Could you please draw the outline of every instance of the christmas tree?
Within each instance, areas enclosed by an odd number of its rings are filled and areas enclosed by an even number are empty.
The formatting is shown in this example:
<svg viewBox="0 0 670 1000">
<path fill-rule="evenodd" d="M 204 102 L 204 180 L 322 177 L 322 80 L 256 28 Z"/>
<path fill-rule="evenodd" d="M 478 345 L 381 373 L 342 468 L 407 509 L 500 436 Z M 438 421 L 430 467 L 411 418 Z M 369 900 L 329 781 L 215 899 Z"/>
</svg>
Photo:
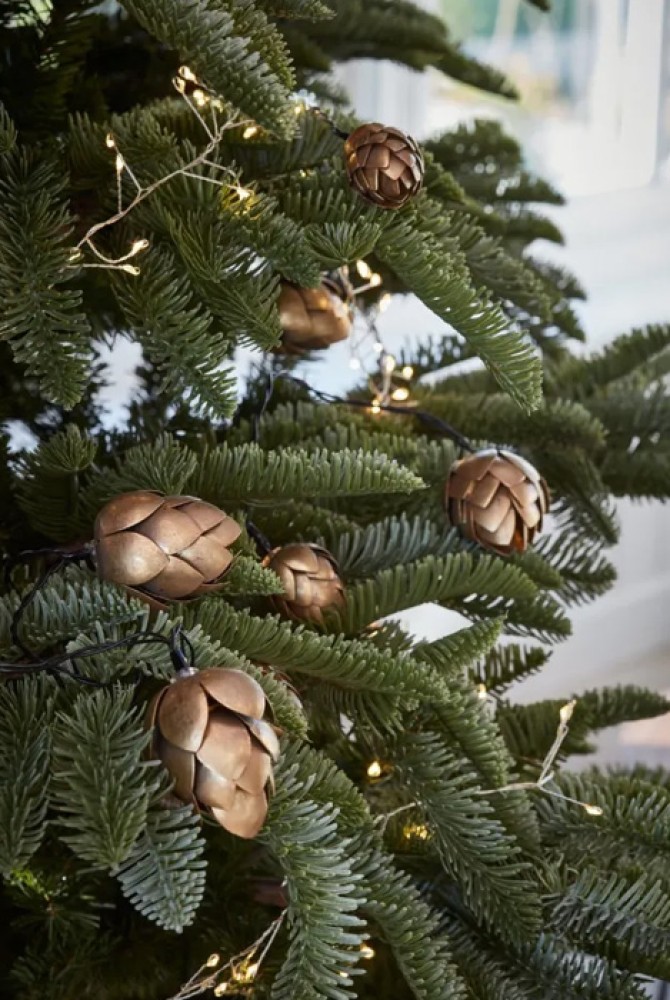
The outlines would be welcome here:
<svg viewBox="0 0 670 1000">
<path fill-rule="evenodd" d="M 640 768 L 572 774 L 560 765 L 606 726 L 667 711 L 663 697 L 635 687 L 565 692 L 565 699 L 519 706 L 507 693 L 515 681 L 545 667 L 553 644 L 570 636 L 569 606 L 595 599 L 615 582 L 605 550 L 617 540 L 614 497 L 666 497 L 670 486 L 666 395 L 670 326 L 638 329 L 591 356 L 572 348 L 584 336 L 571 303 L 582 295 L 577 279 L 537 257 L 533 241 L 561 237 L 535 205 L 561 202 L 553 188 L 526 170 L 518 145 L 491 121 L 475 121 L 418 145 L 391 123 L 359 122 L 329 73 L 336 62 L 364 56 L 428 68 L 512 100 L 515 89 L 498 72 L 467 57 L 438 18 L 403 0 L 50 0 L 5 0 L 0 11 L 0 172 L 1 412 L 35 447 L 2 438 L 1 539 L 6 568 L 0 607 L 1 995 L 29 1000 L 181 1000 L 202 994 L 290 1000 L 369 998 L 524 1000 L 644 997 L 643 977 L 670 978 L 669 775 Z M 362 326 L 381 349 L 378 369 L 346 399 L 331 399 L 295 365 Z M 450 333 L 392 358 L 374 332 L 381 297 L 411 292 L 450 325 Z M 122 426 L 105 430 L 100 414 L 101 348 L 124 335 L 143 347 L 140 389 Z M 426 602 L 460 612 L 469 624 L 433 642 L 418 640 L 391 616 Z M 255 347 L 258 367 L 247 382 L 236 377 L 235 350 Z"/>
</svg>

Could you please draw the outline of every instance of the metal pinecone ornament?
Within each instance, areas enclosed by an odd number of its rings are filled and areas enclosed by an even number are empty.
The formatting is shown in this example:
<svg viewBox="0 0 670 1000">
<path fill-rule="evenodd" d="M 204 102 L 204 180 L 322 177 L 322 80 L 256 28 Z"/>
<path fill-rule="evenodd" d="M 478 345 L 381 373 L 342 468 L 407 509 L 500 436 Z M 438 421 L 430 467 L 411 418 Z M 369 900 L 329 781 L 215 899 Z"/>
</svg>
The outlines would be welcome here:
<svg viewBox="0 0 670 1000">
<path fill-rule="evenodd" d="M 270 603 L 282 616 L 300 622 L 324 625 L 324 613 L 344 611 L 346 603 L 344 585 L 334 558 L 328 551 L 317 545 L 306 543 L 293 543 L 274 549 L 263 559 L 263 565 L 278 575 L 284 589 L 284 594 L 271 596 Z"/>
<path fill-rule="evenodd" d="M 100 511 L 96 519 L 94 533 L 95 556 L 98 574 L 104 580 L 136 589 L 140 596 L 162 600 L 183 600 L 197 597 L 219 588 L 221 579 L 234 559 L 228 547 L 239 537 L 241 530 L 237 522 L 216 507 L 196 498 L 185 496 L 166 496 L 150 491 L 136 491 L 119 495 L 108 502 Z"/>
<path fill-rule="evenodd" d="M 324 278 L 319 288 L 304 288 L 285 281 L 282 282 L 278 303 L 282 340 L 277 350 L 284 354 L 300 355 L 310 350 L 324 349 L 348 337 L 351 331 L 353 290 L 346 279 Z"/>
<path fill-rule="evenodd" d="M 347 173 L 350 184 L 366 201 L 383 209 L 397 209 L 403 206 L 420 190 L 423 181 L 424 167 L 423 157 L 415 140 L 401 130 L 374 122 L 359 126 L 346 139 L 344 147 Z"/>
<path fill-rule="evenodd" d="M 460 528 L 464 535 L 487 549 L 504 556 L 525 551 L 532 543 L 537 532 L 542 530 L 543 518 L 549 508 L 550 496 L 546 482 L 529 462 L 508 451 L 488 449 L 456 462 L 451 468 L 445 491 L 445 503 L 451 522 Z"/>
<path fill-rule="evenodd" d="M 275 728 L 263 718 L 268 707 L 263 689 L 255 680 L 240 670 L 221 668 L 181 673 L 175 681 L 158 692 L 151 701 L 147 713 L 146 726 L 154 731 L 151 746 L 152 756 L 162 762 L 174 780 L 172 794 L 177 798 L 212 816 L 226 830 L 242 838 L 254 838 L 264 823 L 273 786 L 272 763 L 278 759 L 279 743 Z"/>
</svg>

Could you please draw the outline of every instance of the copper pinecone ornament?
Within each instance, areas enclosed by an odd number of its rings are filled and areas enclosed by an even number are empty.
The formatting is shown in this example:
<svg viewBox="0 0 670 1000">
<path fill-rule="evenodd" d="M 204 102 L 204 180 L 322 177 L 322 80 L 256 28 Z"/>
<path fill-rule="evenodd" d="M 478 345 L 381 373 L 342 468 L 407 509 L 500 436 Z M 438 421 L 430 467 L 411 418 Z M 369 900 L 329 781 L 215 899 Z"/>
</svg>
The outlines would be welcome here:
<svg viewBox="0 0 670 1000">
<path fill-rule="evenodd" d="M 551 502 L 546 482 L 529 462 L 510 452 L 488 449 L 456 462 L 451 468 L 445 491 L 445 500 L 450 520 L 461 529 L 465 536 L 486 548 L 501 555 L 524 552 L 542 528 L 543 518 Z"/>
<path fill-rule="evenodd" d="M 272 764 L 278 757 L 279 745 L 275 728 L 263 719 L 267 706 L 263 690 L 255 680 L 237 669 L 210 668 L 179 676 L 172 684 L 164 688 L 152 699 L 147 712 L 147 728 L 153 728 L 152 755 L 161 761 L 175 781 L 172 792 L 178 799 L 212 815 L 222 827 L 241 838 L 252 838 L 260 831 L 267 813 L 269 795 L 273 788 Z"/>
<path fill-rule="evenodd" d="M 421 189 L 424 170 L 423 157 L 415 140 L 401 130 L 376 123 L 360 125 L 347 138 L 344 145 L 347 172 L 350 184 L 366 201 L 383 209 L 396 209 L 401 207 Z"/>
<path fill-rule="evenodd" d="M 137 491 L 119 495 L 108 502 L 100 511 L 95 522 L 95 554 L 98 573 L 102 579 L 137 589 L 140 595 L 165 600 L 181 600 L 197 597 L 217 588 L 223 575 L 234 558 L 228 547 L 240 536 L 240 526 L 218 508 L 201 500 L 186 496 L 165 496 L 151 491 Z"/>
<path fill-rule="evenodd" d="M 328 551 L 316 545 L 305 543 L 294 543 L 272 550 L 263 561 L 263 565 L 277 574 L 284 588 L 284 595 L 274 595 L 270 600 L 273 606 L 282 616 L 301 622 L 324 625 L 324 613 L 331 611 L 341 612 L 346 604 L 344 585 L 339 575 L 337 564 Z"/>
<path fill-rule="evenodd" d="M 300 355 L 310 350 L 323 349 L 348 337 L 351 329 L 352 317 L 350 300 L 342 294 L 340 287 L 325 278 L 318 288 L 305 288 L 286 282 L 282 282 L 278 304 L 282 338 L 281 344 L 278 349 L 282 353 Z"/>
</svg>

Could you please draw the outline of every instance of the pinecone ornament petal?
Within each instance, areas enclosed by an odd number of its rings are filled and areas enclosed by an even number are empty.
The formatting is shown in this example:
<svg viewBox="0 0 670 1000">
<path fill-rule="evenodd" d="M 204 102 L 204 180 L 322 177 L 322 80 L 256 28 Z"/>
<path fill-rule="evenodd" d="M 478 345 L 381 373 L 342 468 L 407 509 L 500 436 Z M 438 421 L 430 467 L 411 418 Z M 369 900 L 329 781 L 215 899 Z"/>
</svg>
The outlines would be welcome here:
<svg viewBox="0 0 670 1000">
<path fill-rule="evenodd" d="M 450 473 L 445 492 L 445 503 L 452 523 L 460 527 L 465 536 L 490 550 L 502 555 L 525 551 L 533 541 L 536 533 L 542 529 L 543 517 L 549 508 L 550 498 L 546 483 L 530 463 L 510 452 L 488 449 L 455 463 Z"/>
<path fill-rule="evenodd" d="M 102 508 L 97 517 L 94 532 L 97 569 L 101 579 L 137 589 L 146 599 L 181 600 L 193 598 L 219 586 L 222 577 L 232 563 L 233 557 L 228 547 L 238 538 L 241 530 L 237 523 L 216 507 L 196 498 L 181 496 L 166 497 L 149 491 L 136 491 L 115 497 Z"/>
<path fill-rule="evenodd" d="M 172 794 L 177 798 L 211 814 L 225 829 L 246 839 L 255 836 L 261 828 L 267 812 L 269 796 L 274 788 L 272 765 L 279 752 L 277 733 L 263 718 L 267 705 L 264 693 L 255 680 L 237 669 L 211 668 L 200 672 L 181 676 L 151 700 L 147 709 L 146 726 L 153 729 L 152 753 L 161 760 L 174 779 Z"/>
<path fill-rule="evenodd" d="M 401 207 L 421 189 L 424 170 L 423 158 L 417 144 L 413 138 L 398 129 L 374 122 L 359 126 L 347 138 L 344 148 L 347 174 L 351 185 L 361 197 L 372 204 L 384 209 L 396 209 Z"/>
<path fill-rule="evenodd" d="M 305 543 L 294 543 L 275 549 L 264 558 L 263 565 L 277 574 L 285 592 L 270 599 L 270 603 L 282 616 L 298 621 L 324 626 L 324 612 L 343 611 L 346 604 L 344 585 L 339 575 L 337 564 L 330 553 L 318 546 Z"/>
</svg>

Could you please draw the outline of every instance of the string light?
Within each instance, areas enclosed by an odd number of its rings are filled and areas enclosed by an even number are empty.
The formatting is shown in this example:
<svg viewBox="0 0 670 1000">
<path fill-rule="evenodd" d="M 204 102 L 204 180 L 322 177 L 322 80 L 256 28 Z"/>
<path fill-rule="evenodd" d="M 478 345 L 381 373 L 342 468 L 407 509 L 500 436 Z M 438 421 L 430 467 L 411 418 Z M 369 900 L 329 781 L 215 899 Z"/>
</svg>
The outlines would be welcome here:
<svg viewBox="0 0 670 1000">
<path fill-rule="evenodd" d="M 378 415 L 382 412 L 380 403 L 376 400 L 373 400 L 370 407 L 370 412 L 374 415 Z"/>
<path fill-rule="evenodd" d="M 129 255 L 130 256 L 134 256 L 142 252 L 148 248 L 150 244 L 147 239 L 138 239 L 133 242 Z"/>
<path fill-rule="evenodd" d="M 192 95 L 194 101 L 198 107 L 203 108 L 209 103 L 209 98 L 202 89 L 198 88 L 193 90 Z"/>
<path fill-rule="evenodd" d="M 576 704 L 576 700 L 573 699 L 561 707 L 559 714 L 562 725 L 566 725 L 571 720 Z"/>
<path fill-rule="evenodd" d="M 259 133 L 259 127 L 255 125 L 250 125 L 245 128 L 243 132 L 243 138 L 246 139 L 252 138 L 254 136 Z"/>
<path fill-rule="evenodd" d="M 252 982 L 258 973 L 259 966 L 257 962 L 250 963 L 244 962 L 232 970 L 232 977 L 236 982 L 246 984 Z"/>
<path fill-rule="evenodd" d="M 191 82 L 197 82 L 197 78 L 193 71 L 189 67 L 185 65 L 181 65 L 178 70 L 178 75 L 185 80 Z"/>
<path fill-rule="evenodd" d="M 355 265 L 357 272 L 361 278 L 368 281 L 371 277 L 373 272 L 369 265 L 363 260 L 358 260 Z"/>
<path fill-rule="evenodd" d="M 377 305 L 378 311 L 381 315 L 387 310 L 390 305 L 392 300 L 392 295 L 386 291 L 381 297 Z"/>
<path fill-rule="evenodd" d="M 382 360 L 382 369 L 385 373 L 390 374 L 394 372 L 396 364 L 396 360 L 394 356 L 390 354 L 385 354 Z"/>
<path fill-rule="evenodd" d="M 218 997 L 223 996 L 228 990 L 228 982 L 220 982 L 214 989 L 214 995 Z"/>
<path fill-rule="evenodd" d="M 121 174 L 125 167 L 125 161 L 122 155 L 117 151 L 115 162 L 115 167 L 117 174 Z"/>
<path fill-rule="evenodd" d="M 476 689 L 477 691 L 477 697 L 481 700 L 486 700 L 488 697 L 488 691 L 486 685 L 483 683 L 478 684 Z"/>
<path fill-rule="evenodd" d="M 361 957 L 365 960 L 369 960 L 373 958 L 376 954 L 374 948 L 366 943 L 362 943 L 360 949 Z"/>
<path fill-rule="evenodd" d="M 368 765 L 367 770 L 367 774 L 369 778 L 374 779 L 381 777 L 382 771 L 382 766 L 379 760 L 374 760 Z"/>
<path fill-rule="evenodd" d="M 236 192 L 240 200 L 242 201 L 246 200 L 252 196 L 253 192 L 249 189 L 242 186 L 238 184 L 239 185 L 231 185 Z"/>
<path fill-rule="evenodd" d="M 105 143 L 108 149 L 113 149 L 116 147 L 115 139 L 111 133 L 107 133 L 105 140 Z"/>
<path fill-rule="evenodd" d="M 407 379 L 411 379 L 414 374 L 414 370 L 412 366 L 406 364 L 402 369 L 401 373 L 403 378 Z"/>
<path fill-rule="evenodd" d="M 404 387 L 400 387 L 392 391 L 391 398 L 393 401 L 400 402 L 406 401 L 409 397 L 410 393 L 408 388 Z"/>
<path fill-rule="evenodd" d="M 118 266 L 118 269 L 123 271 L 128 274 L 134 276 L 138 276 L 141 272 L 140 268 L 134 265 L 126 264 L 122 264 Z"/>
<path fill-rule="evenodd" d="M 587 803 L 583 805 L 584 810 L 588 815 L 595 816 L 603 816 L 603 809 L 596 805 Z"/>
<path fill-rule="evenodd" d="M 377 273 L 373 273 L 370 277 L 369 283 L 370 287 L 377 287 L 381 285 L 383 280 L 381 275 Z"/>
<path fill-rule="evenodd" d="M 220 955 L 217 953 L 212 953 L 207 960 L 205 964 L 209 968 L 213 968 L 217 966 L 220 962 Z"/>
</svg>

